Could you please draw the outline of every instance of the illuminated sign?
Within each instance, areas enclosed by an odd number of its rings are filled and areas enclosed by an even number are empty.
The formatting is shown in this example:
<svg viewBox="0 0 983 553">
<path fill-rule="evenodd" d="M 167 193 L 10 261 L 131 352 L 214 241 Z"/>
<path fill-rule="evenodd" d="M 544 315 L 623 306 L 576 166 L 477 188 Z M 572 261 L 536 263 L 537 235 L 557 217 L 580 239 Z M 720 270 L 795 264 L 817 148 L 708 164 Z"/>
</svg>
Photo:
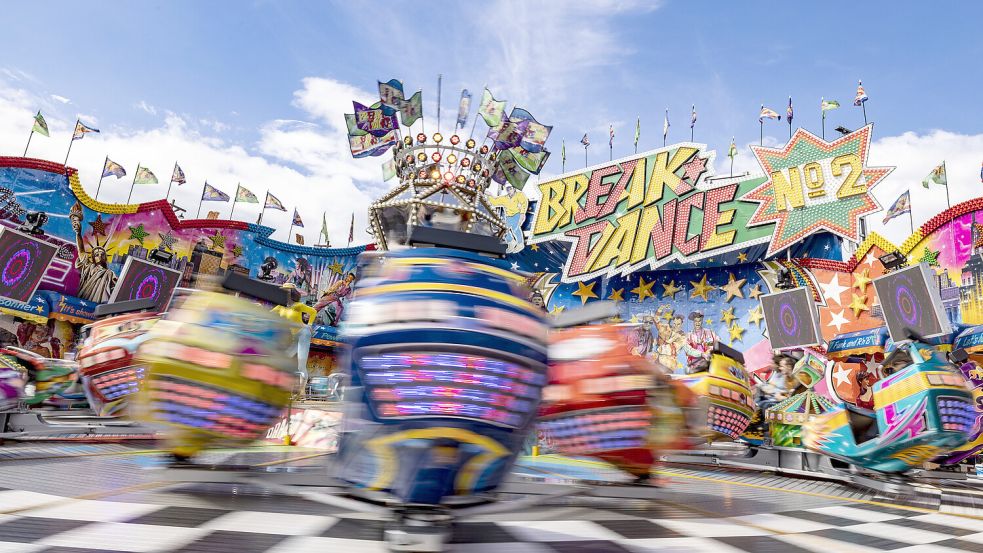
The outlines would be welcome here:
<svg viewBox="0 0 983 553">
<path fill-rule="evenodd" d="M 765 175 L 709 182 L 715 155 L 694 144 L 675 145 L 567 175 L 539 184 L 541 195 L 530 234 L 530 243 L 560 240 L 572 243 L 563 273 L 563 282 L 583 281 L 600 276 L 617 276 L 643 269 L 655 269 L 672 261 L 689 262 L 769 242 L 769 256 L 818 231 L 828 231 L 859 242 L 859 218 L 880 208 L 868 191 L 893 169 L 865 167 L 872 127 L 867 127 L 828 143 L 801 129 L 783 149 L 753 147 Z"/>
</svg>

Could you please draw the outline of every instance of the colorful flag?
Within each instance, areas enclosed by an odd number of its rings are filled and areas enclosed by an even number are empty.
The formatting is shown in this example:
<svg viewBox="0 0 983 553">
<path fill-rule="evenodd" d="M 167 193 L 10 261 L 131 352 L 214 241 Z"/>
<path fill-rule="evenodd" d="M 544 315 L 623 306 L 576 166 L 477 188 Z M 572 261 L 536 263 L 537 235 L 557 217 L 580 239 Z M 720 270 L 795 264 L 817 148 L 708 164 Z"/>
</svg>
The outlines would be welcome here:
<svg viewBox="0 0 983 553">
<path fill-rule="evenodd" d="M 105 163 L 103 172 L 102 177 L 112 176 L 116 176 L 117 178 L 121 178 L 126 175 L 125 169 L 119 164 L 111 160 L 107 156 Z"/>
<path fill-rule="evenodd" d="M 322 213 L 322 225 L 320 233 L 324 240 L 325 244 L 330 244 L 330 242 L 328 233 L 328 229 L 326 221 L 326 214 Z"/>
<path fill-rule="evenodd" d="M 275 209 L 286 212 L 286 210 L 281 201 L 270 193 L 268 191 L 267 193 L 264 206 L 264 210 L 267 209 Z"/>
<path fill-rule="evenodd" d="M 382 104 L 393 109 L 399 109 L 402 105 L 404 101 L 404 96 L 403 83 L 395 78 L 387 82 L 378 82 L 379 95 Z"/>
<path fill-rule="evenodd" d="M 363 130 L 358 128 L 357 123 L 355 118 L 355 114 L 344 114 L 348 133 L 349 136 L 361 136 L 367 134 L 367 132 Z"/>
<path fill-rule="evenodd" d="M 236 200 L 237 202 L 248 203 L 259 203 L 258 198 L 255 194 L 240 185 L 237 185 Z"/>
<path fill-rule="evenodd" d="M 666 108 L 664 122 L 663 131 L 664 141 L 667 137 L 670 126 L 670 123 L 668 117 L 668 108 Z"/>
<path fill-rule="evenodd" d="M 353 102 L 355 113 L 356 124 L 357 128 L 375 136 L 383 136 L 398 127 L 395 115 L 386 115 L 381 107 L 377 108 L 365 106 L 357 102 Z"/>
<path fill-rule="evenodd" d="M 99 133 L 99 130 L 88 126 L 83 123 L 78 119 L 73 135 L 72 140 L 78 140 L 83 138 L 86 133 Z"/>
<path fill-rule="evenodd" d="M 910 195 L 910 191 L 906 191 L 901 194 L 889 208 L 884 218 L 882 223 L 886 223 L 890 220 L 902 214 L 911 212 Z"/>
<path fill-rule="evenodd" d="M 499 101 L 495 100 L 491 92 L 485 87 L 482 95 L 481 102 L 478 112 L 488 126 L 493 128 L 501 125 L 506 103 L 505 101 Z"/>
<path fill-rule="evenodd" d="M 381 100 L 369 106 L 369 109 L 378 110 L 382 111 L 383 115 L 388 116 L 395 116 L 399 111 L 384 104 L 381 101 Z"/>
<path fill-rule="evenodd" d="M 230 200 L 230 196 L 218 189 L 205 182 L 203 192 L 201 197 L 202 201 L 216 201 L 227 202 Z"/>
<path fill-rule="evenodd" d="M 498 127 L 490 128 L 486 137 L 493 139 L 495 150 L 503 150 L 521 145 L 524 134 L 529 125 L 529 121 L 521 121 L 515 122 L 510 120 L 508 116 L 504 116 L 501 123 Z"/>
<path fill-rule="evenodd" d="M 613 142 L 615 135 L 615 133 L 613 129 L 613 125 L 609 125 L 609 148 L 613 148 Z"/>
<path fill-rule="evenodd" d="M 39 110 L 34 118 L 35 122 L 33 127 L 32 132 L 40 134 L 47 137 L 50 137 L 48 126 L 40 111 Z"/>
<path fill-rule="evenodd" d="M 945 167 L 945 163 L 943 162 L 932 170 L 932 171 L 922 182 L 923 187 L 927 189 L 930 183 L 931 182 L 945 186 L 947 185 L 947 179 Z"/>
<path fill-rule="evenodd" d="M 691 129 L 695 127 L 695 124 L 697 120 L 697 113 L 695 109 L 695 104 L 693 104 L 691 110 L 691 126 L 690 124 Z"/>
<path fill-rule="evenodd" d="M 854 103 L 855 106 L 862 106 L 862 104 L 868 100 L 868 98 L 862 85 L 862 81 L 858 81 L 858 85 Z"/>
<path fill-rule="evenodd" d="M 352 215 L 349 232 L 348 241 L 349 244 L 353 241 L 354 237 L 354 212 Z"/>
<path fill-rule="evenodd" d="M 134 184 L 158 184 L 158 181 L 155 175 L 146 167 L 138 166 L 134 179 Z"/>
<path fill-rule="evenodd" d="M 394 159 L 389 159 L 382 164 L 383 182 L 387 181 L 396 176 L 396 168 Z"/>
<path fill-rule="evenodd" d="M 536 153 L 542 151 L 552 129 L 552 126 L 543 125 L 536 120 L 534 116 L 526 110 L 521 108 L 514 108 L 508 118 L 510 121 L 525 125 L 525 129 L 520 141 L 520 145 L 529 152 Z"/>
<path fill-rule="evenodd" d="M 457 120 L 457 126 L 464 129 L 469 114 L 471 99 L 471 94 L 467 89 L 463 89 L 461 95 Z"/>
<path fill-rule="evenodd" d="M 408 100 L 403 102 L 399 110 L 402 124 L 409 127 L 422 117 L 422 91 L 418 91 Z"/>
<path fill-rule="evenodd" d="M 295 208 L 292 220 L 292 225 L 295 226 L 300 227 L 304 227 L 301 217 L 298 212 L 296 208 Z"/>
<path fill-rule="evenodd" d="M 821 110 L 824 112 L 829 110 L 836 109 L 840 107 L 840 103 L 835 100 L 829 100 L 821 99 Z"/>
<path fill-rule="evenodd" d="M 590 142 L 587 134 L 585 133 L 580 142 L 582 144 L 586 147 L 585 148 L 589 146 Z"/>
<path fill-rule="evenodd" d="M 727 156 L 731 158 L 733 161 L 733 159 L 738 153 L 738 152 L 734 138 L 732 136 L 732 142 L 731 142 Z"/>
<path fill-rule="evenodd" d="M 634 138 L 634 145 L 637 149 L 638 142 L 640 137 L 640 117 L 636 119 L 636 126 Z"/>
<path fill-rule="evenodd" d="M 788 105 L 786 112 L 786 121 L 791 125 L 793 118 L 794 113 L 793 110 L 792 99 L 790 95 Z"/>
<path fill-rule="evenodd" d="M 498 158 L 498 169 L 493 177 L 498 182 L 506 181 L 518 190 L 522 190 L 530 174 L 523 170 L 513 155 L 511 149 L 501 152 Z"/>
<path fill-rule="evenodd" d="M 295 235 L 296 243 L 299 245 L 303 245 L 305 244 L 303 235 L 299 234 L 301 233 L 296 233 Z"/>
<path fill-rule="evenodd" d="M 350 148 L 353 158 L 360 158 L 370 156 L 378 156 L 383 154 L 398 141 L 395 131 L 390 131 L 389 133 L 381 137 L 374 136 L 370 134 L 358 136 L 349 136 Z"/>
<path fill-rule="evenodd" d="M 544 149 L 539 152 L 530 152 L 520 146 L 509 150 L 518 164 L 527 171 L 534 174 L 539 174 L 550 154 L 550 152 Z"/>
<path fill-rule="evenodd" d="M 565 165 L 566 157 L 565 145 L 565 141 L 561 141 L 561 160 L 564 165 Z M 983 168 L 981 168 L 981 179 L 983 179 Z"/>
<path fill-rule="evenodd" d="M 185 175 L 183 171 L 180 167 L 176 161 L 174 167 L 172 171 L 172 177 L 170 182 L 174 183 L 175 181 L 179 186 L 186 183 L 186 179 Z"/>
<path fill-rule="evenodd" d="M 780 120 L 781 116 L 775 111 L 762 105 L 760 110 L 759 117 L 759 122 L 763 122 L 764 119 L 773 119 Z"/>
</svg>

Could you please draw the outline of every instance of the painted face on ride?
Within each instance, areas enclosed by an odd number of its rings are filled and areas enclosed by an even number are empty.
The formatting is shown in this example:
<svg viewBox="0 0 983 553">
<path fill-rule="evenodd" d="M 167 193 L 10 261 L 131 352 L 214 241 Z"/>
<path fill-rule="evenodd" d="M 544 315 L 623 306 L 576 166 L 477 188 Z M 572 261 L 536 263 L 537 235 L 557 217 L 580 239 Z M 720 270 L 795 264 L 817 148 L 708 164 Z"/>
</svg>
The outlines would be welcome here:
<svg viewBox="0 0 983 553">
<path fill-rule="evenodd" d="M 681 331 L 683 324 L 683 317 L 677 316 L 672 319 L 671 323 L 671 327 L 673 330 L 678 332 Z"/>
<path fill-rule="evenodd" d="M 703 321 L 703 317 L 701 316 L 695 316 L 697 317 L 693 317 L 693 325 L 694 331 L 698 331 L 702 330 Z"/>
<path fill-rule="evenodd" d="M 93 263 L 104 266 L 106 265 L 106 252 L 102 247 L 97 247 L 92 249 L 92 257 Z"/>
</svg>

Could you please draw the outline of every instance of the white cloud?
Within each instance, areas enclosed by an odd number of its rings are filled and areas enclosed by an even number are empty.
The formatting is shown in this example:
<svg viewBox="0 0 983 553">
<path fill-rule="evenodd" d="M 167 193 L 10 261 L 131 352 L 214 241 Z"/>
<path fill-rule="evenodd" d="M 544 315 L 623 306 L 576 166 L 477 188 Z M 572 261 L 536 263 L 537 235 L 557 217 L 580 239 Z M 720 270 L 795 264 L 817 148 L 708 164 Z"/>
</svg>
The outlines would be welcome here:
<svg viewBox="0 0 983 553">
<path fill-rule="evenodd" d="M 68 104 L 72 102 L 69 98 L 55 94 L 51 94 L 50 97 L 54 100 L 58 102 L 64 104 Z"/>
<path fill-rule="evenodd" d="M 142 100 L 136 104 L 135 107 L 151 115 L 157 115 L 157 108 L 154 106 L 148 103 L 144 100 Z"/>
<path fill-rule="evenodd" d="M 355 212 L 355 244 L 364 244 L 372 239 L 365 232 L 367 206 L 371 197 L 360 188 L 381 182 L 380 158 L 352 160 L 347 144 L 342 113 L 352 98 L 368 98 L 366 93 L 328 79 L 306 79 L 296 94 L 295 105 L 317 122 L 279 120 L 269 122 L 259 129 L 258 150 L 228 141 L 219 135 L 222 124 L 209 118 L 175 114 L 140 102 L 138 108 L 164 114 L 162 124 L 146 128 L 118 127 L 73 143 L 69 165 L 78 168 L 84 187 L 94 196 L 105 155 L 124 166 L 129 174 L 122 179 L 104 178 L 98 199 L 109 202 L 125 202 L 137 164 L 150 168 L 162 183 L 158 185 L 139 185 L 134 189 L 132 202 L 144 202 L 164 197 L 175 160 L 179 162 L 190 182 L 171 188 L 171 198 L 189 211 L 188 218 L 195 215 L 204 181 L 232 195 L 238 182 L 262 199 L 268 189 L 288 207 L 288 213 L 267 210 L 263 223 L 278 229 L 272 237 L 285 241 L 292 209 L 296 206 L 308 226 L 293 231 L 303 233 L 308 244 L 317 242 L 321 211 L 327 212 L 328 229 L 336 247 L 346 247 L 350 218 Z M 7 84 L 0 76 L 0 152 L 9 155 L 21 155 L 33 120 L 33 113 L 43 98 L 25 89 Z M 73 113 L 46 113 L 52 137 L 33 137 L 28 156 L 62 162 L 70 139 Z M 234 218 L 255 223 L 260 209 L 256 204 L 236 204 Z M 223 217 L 229 217 L 231 203 L 204 202 L 201 212 L 203 217 L 209 210 L 219 211 Z"/>
</svg>

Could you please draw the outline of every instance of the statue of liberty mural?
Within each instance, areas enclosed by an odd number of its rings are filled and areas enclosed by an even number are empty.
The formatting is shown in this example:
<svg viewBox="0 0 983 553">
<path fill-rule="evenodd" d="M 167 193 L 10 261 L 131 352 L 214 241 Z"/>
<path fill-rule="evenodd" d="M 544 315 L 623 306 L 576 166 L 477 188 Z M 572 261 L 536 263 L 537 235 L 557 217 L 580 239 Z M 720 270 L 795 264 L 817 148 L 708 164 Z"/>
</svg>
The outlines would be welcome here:
<svg viewBox="0 0 983 553">
<path fill-rule="evenodd" d="M 100 214 L 95 221 L 89 223 L 93 228 L 93 242 L 87 249 L 82 237 L 82 230 L 83 214 L 81 205 L 77 201 L 70 211 L 69 217 L 76 236 L 76 243 L 78 250 L 78 255 L 74 265 L 80 274 L 78 297 L 87 300 L 99 303 L 104 303 L 109 301 L 118 276 L 108 266 L 107 251 L 104 246 L 105 242 L 99 243 L 99 235 L 106 237 L 105 226 Z"/>
</svg>

